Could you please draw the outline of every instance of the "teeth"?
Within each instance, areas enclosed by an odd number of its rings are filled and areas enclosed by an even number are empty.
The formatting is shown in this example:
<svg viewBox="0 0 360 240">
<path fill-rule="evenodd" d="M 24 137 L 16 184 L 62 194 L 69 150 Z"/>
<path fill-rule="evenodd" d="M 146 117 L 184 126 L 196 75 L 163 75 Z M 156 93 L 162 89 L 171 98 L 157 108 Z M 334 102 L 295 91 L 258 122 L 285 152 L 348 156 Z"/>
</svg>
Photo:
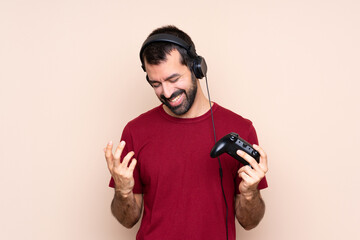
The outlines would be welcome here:
<svg viewBox="0 0 360 240">
<path fill-rule="evenodd" d="M 172 102 L 175 102 L 179 99 L 181 95 L 179 95 L 173 99 L 169 100 Z"/>
</svg>

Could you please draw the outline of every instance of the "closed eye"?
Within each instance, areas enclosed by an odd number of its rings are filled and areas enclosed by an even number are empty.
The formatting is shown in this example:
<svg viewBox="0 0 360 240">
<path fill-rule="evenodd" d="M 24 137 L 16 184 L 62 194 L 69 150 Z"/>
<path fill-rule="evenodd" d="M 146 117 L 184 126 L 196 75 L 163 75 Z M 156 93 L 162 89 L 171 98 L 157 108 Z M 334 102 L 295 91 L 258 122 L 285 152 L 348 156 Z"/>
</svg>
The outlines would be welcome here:
<svg viewBox="0 0 360 240">
<path fill-rule="evenodd" d="M 179 77 L 176 78 L 167 80 L 170 82 L 173 83 L 177 82 L 180 78 L 181 77 Z"/>
<path fill-rule="evenodd" d="M 157 88 L 161 86 L 161 82 L 155 81 L 149 81 L 150 85 L 154 88 Z"/>
<path fill-rule="evenodd" d="M 165 81 L 167 81 L 171 83 L 175 83 L 176 82 L 180 79 L 182 75 L 176 73 L 174 74 L 173 74 L 165 79 Z M 149 83 L 153 88 L 157 88 L 161 86 L 163 84 L 160 81 L 150 80 L 147 75 L 147 79 Z"/>
</svg>

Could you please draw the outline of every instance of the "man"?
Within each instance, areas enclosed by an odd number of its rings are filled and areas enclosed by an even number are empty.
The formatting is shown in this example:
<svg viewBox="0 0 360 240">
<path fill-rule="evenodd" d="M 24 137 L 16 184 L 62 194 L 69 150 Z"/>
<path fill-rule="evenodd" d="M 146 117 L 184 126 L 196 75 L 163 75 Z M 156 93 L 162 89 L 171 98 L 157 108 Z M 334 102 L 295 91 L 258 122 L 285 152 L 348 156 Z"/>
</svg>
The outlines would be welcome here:
<svg viewBox="0 0 360 240">
<path fill-rule="evenodd" d="M 265 206 L 259 190 L 266 187 L 267 157 L 264 151 L 257 145 L 253 146 L 261 155 L 259 164 L 243 151 L 236 152 L 251 165 L 243 166 L 236 160 L 227 154 L 221 155 L 222 177 L 219 176 L 219 161 L 210 157 L 210 151 L 215 143 L 209 102 L 203 93 L 198 79 L 206 74 L 206 65 L 201 57 L 196 54 L 195 47 L 191 39 L 187 34 L 173 26 L 166 26 L 153 31 L 142 47 L 140 56 L 143 67 L 147 74 L 147 81 L 151 85 L 162 104 L 129 122 L 123 130 L 122 140 L 113 153 L 113 145 L 110 141 L 104 150 L 109 170 L 112 176 L 110 186 L 115 188 L 115 194 L 111 206 L 112 213 L 123 226 L 130 228 L 136 224 L 143 213 L 142 220 L 137 239 L 235 239 L 235 216 L 244 229 L 252 229 L 259 223 L 265 213 Z M 221 137 L 234 131 L 251 144 L 258 144 L 255 129 L 250 121 L 212 102 L 212 111 L 217 135 Z M 163 34 L 170 39 L 161 40 Z M 158 38 L 153 42 L 152 37 Z"/>
</svg>

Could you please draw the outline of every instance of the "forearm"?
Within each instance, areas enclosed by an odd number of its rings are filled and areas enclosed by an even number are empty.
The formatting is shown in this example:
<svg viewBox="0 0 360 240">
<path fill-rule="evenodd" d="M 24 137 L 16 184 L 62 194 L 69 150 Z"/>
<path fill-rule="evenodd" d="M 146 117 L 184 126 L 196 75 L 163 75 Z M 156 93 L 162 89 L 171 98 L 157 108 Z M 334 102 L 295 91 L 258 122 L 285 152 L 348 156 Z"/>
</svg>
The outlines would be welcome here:
<svg viewBox="0 0 360 240">
<path fill-rule="evenodd" d="M 236 196 L 235 205 L 236 216 L 239 222 L 244 228 L 244 229 L 249 230 L 257 226 L 263 217 L 265 212 L 265 204 L 263 200 L 259 191 L 260 190 L 255 190 L 255 191 L 245 194 L 239 194 Z"/>
<path fill-rule="evenodd" d="M 132 192 L 126 196 L 125 197 L 120 194 L 120 192 L 116 191 L 111 205 L 111 209 L 112 213 L 117 220 L 124 226 L 127 228 L 131 228 L 132 227 L 137 223 L 140 218 L 142 209 L 142 203 L 137 201 L 134 194 Z"/>
</svg>

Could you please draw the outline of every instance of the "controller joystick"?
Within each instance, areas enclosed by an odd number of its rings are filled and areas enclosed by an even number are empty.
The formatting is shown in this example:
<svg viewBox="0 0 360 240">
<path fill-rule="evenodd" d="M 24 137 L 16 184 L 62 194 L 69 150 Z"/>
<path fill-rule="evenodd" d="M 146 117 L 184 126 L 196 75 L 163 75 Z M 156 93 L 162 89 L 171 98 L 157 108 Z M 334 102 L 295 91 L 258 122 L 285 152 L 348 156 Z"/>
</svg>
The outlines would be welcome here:
<svg viewBox="0 0 360 240">
<path fill-rule="evenodd" d="M 254 149 L 251 144 L 247 142 L 243 139 L 239 137 L 238 133 L 231 132 L 218 141 L 213 147 L 210 153 L 210 157 L 215 158 L 219 156 L 224 153 L 227 153 L 234 158 L 239 161 L 244 165 L 248 165 L 250 164 L 236 153 L 237 150 L 241 150 L 245 152 L 251 156 L 259 163 L 260 156 L 259 152 Z"/>
</svg>

